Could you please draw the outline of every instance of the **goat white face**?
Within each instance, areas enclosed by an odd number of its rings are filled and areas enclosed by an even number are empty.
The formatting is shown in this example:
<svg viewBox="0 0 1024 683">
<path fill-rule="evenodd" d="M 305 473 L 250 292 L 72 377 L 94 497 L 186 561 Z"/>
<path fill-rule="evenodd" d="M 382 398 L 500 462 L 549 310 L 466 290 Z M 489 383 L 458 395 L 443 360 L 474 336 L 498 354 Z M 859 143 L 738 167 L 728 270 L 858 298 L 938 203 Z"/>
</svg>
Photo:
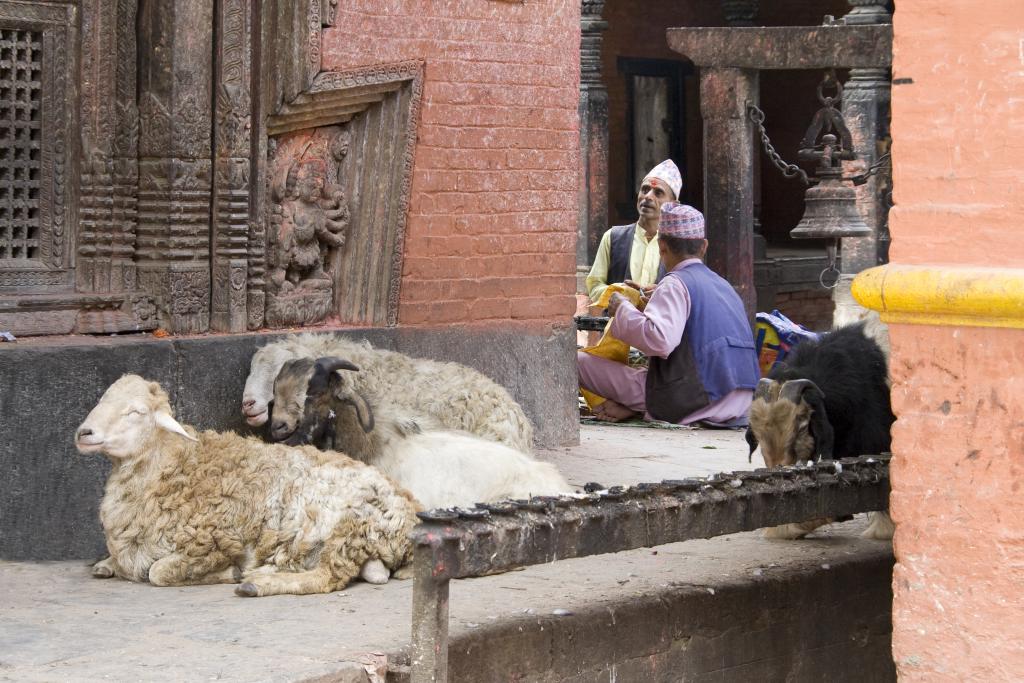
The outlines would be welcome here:
<svg viewBox="0 0 1024 683">
<path fill-rule="evenodd" d="M 191 440 L 195 440 L 173 417 L 167 395 L 158 383 L 148 381 L 136 375 L 125 375 L 110 386 L 77 430 L 75 436 L 76 446 L 81 453 L 103 453 L 116 460 L 129 460 L 143 455 L 157 430 L 172 431 Z"/>
</svg>

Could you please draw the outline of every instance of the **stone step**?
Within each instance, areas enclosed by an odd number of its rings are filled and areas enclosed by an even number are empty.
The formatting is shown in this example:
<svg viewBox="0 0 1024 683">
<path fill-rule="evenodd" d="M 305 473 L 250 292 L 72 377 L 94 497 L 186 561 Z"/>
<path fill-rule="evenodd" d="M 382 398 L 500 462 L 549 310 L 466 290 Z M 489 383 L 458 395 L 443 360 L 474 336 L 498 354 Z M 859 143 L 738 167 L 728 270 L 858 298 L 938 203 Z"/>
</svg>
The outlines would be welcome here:
<svg viewBox="0 0 1024 683">
<path fill-rule="evenodd" d="M 451 582 L 451 682 L 528 681 L 579 683 L 594 681 L 888 680 L 893 677 L 889 654 L 892 555 L 889 543 L 861 539 L 856 535 L 865 524 L 860 518 L 796 542 L 769 541 L 750 533 L 554 563 L 505 574 Z M 24 681 L 76 680 L 221 681 L 407 681 L 412 582 L 395 580 L 382 587 L 359 583 L 335 594 L 247 599 L 234 597 L 231 585 L 161 588 L 118 580 L 94 580 L 81 562 L 1 563 L 0 578 L 6 597 L 0 609 L 0 679 Z"/>
</svg>

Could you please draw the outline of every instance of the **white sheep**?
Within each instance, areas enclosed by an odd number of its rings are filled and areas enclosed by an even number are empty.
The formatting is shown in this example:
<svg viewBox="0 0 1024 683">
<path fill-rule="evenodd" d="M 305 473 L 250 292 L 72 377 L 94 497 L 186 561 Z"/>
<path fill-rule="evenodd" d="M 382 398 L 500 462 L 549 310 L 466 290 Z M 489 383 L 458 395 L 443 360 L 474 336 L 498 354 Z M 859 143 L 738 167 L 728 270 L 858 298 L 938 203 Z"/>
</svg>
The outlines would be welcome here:
<svg viewBox="0 0 1024 683">
<path fill-rule="evenodd" d="M 110 557 L 94 565 L 94 577 L 116 576 L 161 586 L 243 582 L 235 591 L 242 596 L 321 593 L 341 589 L 363 570 L 365 579 L 381 582 L 412 559 L 409 534 L 416 523 L 417 507 L 410 495 L 374 469 L 338 453 L 266 443 L 231 433 L 198 432 L 175 421 L 167 395 L 157 383 L 127 374 L 111 385 L 75 433 L 76 446 L 83 453 L 104 453 L 113 463 L 99 512 Z"/>
<path fill-rule="evenodd" d="M 533 427 L 522 409 L 505 389 L 481 373 L 461 364 L 414 358 L 400 353 L 373 348 L 369 343 L 330 335 L 301 334 L 259 348 L 252 358 L 250 372 L 243 391 L 242 410 L 251 426 L 260 426 L 268 421 L 275 379 L 286 361 L 299 358 L 315 359 L 330 356 L 346 359 L 362 369 L 352 380 L 354 389 L 383 405 L 399 407 L 407 415 L 417 417 L 424 428 L 440 427 L 468 432 L 528 453 L 532 448 Z M 276 411 L 274 417 L 279 439 L 281 430 L 294 429 L 295 424 L 286 424 Z M 297 395 L 291 398 L 301 411 L 305 396 Z"/>
<path fill-rule="evenodd" d="M 573 493 L 573 489 L 550 463 L 544 463 L 505 445 L 463 432 L 436 428 L 425 431 L 418 418 L 407 415 L 399 407 L 383 405 L 365 396 L 345 382 L 338 370 L 359 371 L 358 367 L 344 359 L 322 358 L 314 363 L 305 358 L 285 362 L 275 385 L 275 404 L 290 409 L 289 398 L 301 384 L 305 398 L 303 412 L 294 418 L 298 425 L 289 435 L 287 443 L 332 447 L 357 457 L 379 469 L 409 491 L 426 508 L 466 507 L 478 503 Z"/>
</svg>

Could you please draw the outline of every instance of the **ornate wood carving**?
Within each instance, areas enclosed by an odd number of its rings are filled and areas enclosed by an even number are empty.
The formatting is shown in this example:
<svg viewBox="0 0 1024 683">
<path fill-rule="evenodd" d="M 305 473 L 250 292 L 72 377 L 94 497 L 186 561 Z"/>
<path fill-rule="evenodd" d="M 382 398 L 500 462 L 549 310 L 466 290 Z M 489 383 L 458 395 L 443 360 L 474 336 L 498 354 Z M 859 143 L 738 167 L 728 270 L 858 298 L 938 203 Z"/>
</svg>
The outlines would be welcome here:
<svg viewBox="0 0 1024 683">
<path fill-rule="evenodd" d="M 308 90 L 281 107 L 267 121 L 267 131 L 275 137 L 269 167 L 277 179 L 288 172 L 284 167 L 311 155 L 294 151 L 306 144 L 327 149 L 328 154 L 314 153 L 310 158 L 336 160 L 338 174 L 330 164 L 326 171 L 351 203 L 351 215 L 345 247 L 328 252 L 324 269 L 330 276 L 334 295 L 329 312 L 349 324 L 396 325 L 406 216 L 411 180 L 415 134 L 422 83 L 423 63 L 414 61 L 319 74 Z M 268 293 L 266 316 L 268 325 L 292 324 L 279 317 Z M 272 237 L 274 259 L 279 259 L 279 224 L 268 220 L 268 235 Z M 359 155 L 339 154 L 337 147 L 347 132 L 351 148 L 361 150 Z M 271 283 L 282 278 L 279 260 L 271 266 Z M 334 204 L 323 210 L 338 210 Z M 306 294 L 311 302 L 318 296 Z"/>
<path fill-rule="evenodd" d="M 139 284 L 161 300 L 161 323 L 173 332 L 194 333 L 208 330 L 210 319 L 210 253 L 211 197 L 214 178 L 211 159 L 213 114 L 212 100 L 214 27 L 214 0 L 142 0 L 139 11 L 140 43 L 148 47 L 140 57 L 139 90 L 140 142 L 137 256 Z"/>
<path fill-rule="evenodd" d="M 252 4 L 246 0 L 219 0 L 216 8 L 218 29 L 214 87 L 217 94 L 215 101 L 215 181 L 213 191 L 214 245 L 210 328 L 220 331 L 240 332 L 248 328 L 246 283 L 250 216 L 251 138 L 251 62 Z"/>
<path fill-rule="evenodd" d="M 334 25 L 338 2 L 338 0 L 321 0 L 320 16 L 322 25 L 324 27 L 329 27 Z"/>
<path fill-rule="evenodd" d="M 34 309 L 24 304 L 24 296 L 73 291 L 70 251 L 72 242 L 69 226 L 76 222 L 69 180 L 75 170 L 74 145 L 70 143 L 77 120 L 73 107 L 74 88 L 71 79 L 76 69 L 77 16 L 75 7 L 41 2 L 0 2 L 0 328 L 15 330 L 66 326 L 64 319 L 54 320 L 48 315 L 35 322 L 26 322 Z"/>
<path fill-rule="evenodd" d="M 153 328 L 158 322 L 151 316 L 140 318 L 131 304 L 137 284 L 134 258 L 137 221 L 138 155 L 139 116 L 136 101 L 137 60 L 136 27 L 138 3 L 134 0 L 87 0 L 82 3 L 81 86 L 81 147 L 83 156 L 79 177 L 79 212 L 76 273 L 77 289 L 84 293 L 120 293 L 121 309 L 96 316 L 92 308 L 82 304 L 75 331 L 105 333 Z"/>
</svg>

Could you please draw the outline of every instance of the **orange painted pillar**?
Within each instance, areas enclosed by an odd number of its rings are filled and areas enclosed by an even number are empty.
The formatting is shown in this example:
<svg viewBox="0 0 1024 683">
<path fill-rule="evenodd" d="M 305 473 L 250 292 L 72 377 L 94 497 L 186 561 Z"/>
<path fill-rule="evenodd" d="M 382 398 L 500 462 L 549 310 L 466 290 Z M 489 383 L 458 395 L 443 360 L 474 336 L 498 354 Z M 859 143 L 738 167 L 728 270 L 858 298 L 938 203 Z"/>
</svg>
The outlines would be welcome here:
<svg viewBox="0 0 1024 683">
<path fill-rule="evenodd" d="M 878 310 L 890 325 L 894 412 L 891 513 L 896 523 L 893 628 L 893 655 L 903 680 L 1024 681 L 1024 85 L 1024 3 L 1019 0 L 898 0 L 894 20 L 894 77 L 892 112 L 895 206 L 891 213 L 891 264 L 858 275 L 853 292 L 861 303 Z"/>
</svg>

